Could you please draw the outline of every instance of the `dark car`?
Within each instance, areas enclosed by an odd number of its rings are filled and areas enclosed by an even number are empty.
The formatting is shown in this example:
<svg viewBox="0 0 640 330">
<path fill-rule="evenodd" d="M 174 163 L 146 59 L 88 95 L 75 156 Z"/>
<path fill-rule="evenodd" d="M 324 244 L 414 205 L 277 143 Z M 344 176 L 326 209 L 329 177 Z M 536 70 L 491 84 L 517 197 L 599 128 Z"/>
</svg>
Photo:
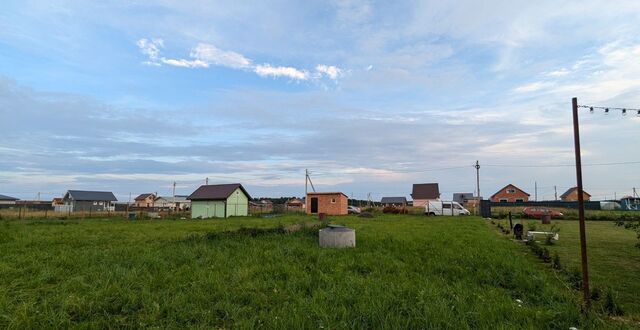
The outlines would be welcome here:
<svg viewBox="0 0 640 330">
<path fill-rule="evenodd" d="M 548 215 L 552 218 L 559 218 L 563 217 L 563 213 L 548 208 L 542 207 L 527 207 L 523 209 L 522 213 L 524 217 L 531 218 L 535 218 L 540 219 L 544 217 L 542 216 Z"/>
</svg>

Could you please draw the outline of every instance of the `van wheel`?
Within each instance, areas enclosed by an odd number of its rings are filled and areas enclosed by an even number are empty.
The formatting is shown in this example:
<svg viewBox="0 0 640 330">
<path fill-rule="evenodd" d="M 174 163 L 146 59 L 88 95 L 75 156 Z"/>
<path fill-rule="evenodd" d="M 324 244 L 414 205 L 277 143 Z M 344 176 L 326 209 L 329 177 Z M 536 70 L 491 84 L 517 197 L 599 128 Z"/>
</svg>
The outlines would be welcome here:
<svg viewBox="0 0 640 330">
<path fill-rule="evenodd" d="M 435 213 L 434 212 L 431 212 L 427 213 L 427 216 L 435 216 Z"/>
</svg>

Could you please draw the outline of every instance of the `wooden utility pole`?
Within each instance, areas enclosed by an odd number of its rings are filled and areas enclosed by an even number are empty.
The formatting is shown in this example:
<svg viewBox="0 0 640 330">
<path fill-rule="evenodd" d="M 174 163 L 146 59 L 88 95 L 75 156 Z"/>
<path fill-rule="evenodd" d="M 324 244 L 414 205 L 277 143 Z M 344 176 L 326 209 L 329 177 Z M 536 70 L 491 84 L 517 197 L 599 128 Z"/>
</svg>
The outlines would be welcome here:
<svg viewBox="0 0 640 330">
<path fill-rule="evenodd" d="M 481 194 L 480 196 L 479 178 L 479 171 L 480 167 L 479 162 L 477 159 L 475 166 L 476 170 L 476 179 L 477 189 L 476 189 L 478 201 L 479 201 Z"/>
<path fill-rule="evenodd" d="M 582 287 L 584 303 L 584 312 L 587 312 L 591 306 L 588 269 L 586 235 L 584 211 L 584 199 L 583 192 L 582 171 L 580 141 L 579 129 L 578 106 L 577 97 L 572 99 L 573 124 L 574 130 L 574 139 L 577 187 L 578 199 L 579 222 L 580 236 L 581 255 L 582 275 Z"/>
<path fill-rule="evenodd" d="M 558 199 L 557 192 L 557 188 L 554 184 L 554 194 L 556 202 Z"/>
</svg>

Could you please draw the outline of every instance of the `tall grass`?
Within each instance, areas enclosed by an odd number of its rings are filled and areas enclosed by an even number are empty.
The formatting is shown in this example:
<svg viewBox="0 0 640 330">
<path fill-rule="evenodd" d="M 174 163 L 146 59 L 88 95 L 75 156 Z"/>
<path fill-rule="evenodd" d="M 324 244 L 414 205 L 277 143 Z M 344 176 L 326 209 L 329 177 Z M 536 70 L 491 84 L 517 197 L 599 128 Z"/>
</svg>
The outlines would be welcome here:
<svg viewBox="0 0 640 330">
<path fill-rule="evenodd" d="M 596 314 L 586 318 L 581 315 L 577 295 L 531 258 L 523 256 L 522 250 L 496 234 L 479 218 L 430 218 L 407 215 L 378 215 L 373 219 L 336 217 L 329 220 L 356 228 L 357 247 L 349 249 L 322 249 L 318 247 L 316 230 L 287 231 L 278 229 L 313 218 L 300 216 L 284 216 L 271 219 L 239 218 L 229 220 L 149 221 L 98 220 L 76 221 L 2 221 L 0 227 L 0 312 L 0 327 L 27 328 L 109 327 L 210 328 L 531 328 L 611 328 L 620 324 Z"/>
</svg>

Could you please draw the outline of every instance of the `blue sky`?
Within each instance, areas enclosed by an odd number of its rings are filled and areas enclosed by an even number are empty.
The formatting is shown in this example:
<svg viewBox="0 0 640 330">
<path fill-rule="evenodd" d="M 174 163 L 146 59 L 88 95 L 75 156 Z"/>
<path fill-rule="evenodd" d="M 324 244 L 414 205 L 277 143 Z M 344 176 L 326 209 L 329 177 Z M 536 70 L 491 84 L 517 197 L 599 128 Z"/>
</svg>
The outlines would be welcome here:
<svg viewBox="0 0 640 330">
<path fill-rule="evenodd" d="M 304 168 L 310 169 L 317 189 L 342 191 L 357 198 L 409 195 L 412 182 L 439 182 L 445 199 L 455 192 L 472 192 L 475 188 L 475 159 L 486 165 L 481 168 L 481 194 L 487 196 L 511 182 L 531 193 L 537 181 L 539 199 L 552 199 L 555 185 L 560 194 L 575 183 L 573 168 L 561 165 L 573 163 L 570 99 L 576 95 L 581 103 L 640 108 L 640 3 L 633 1 L 611 2 L 599 1 L 483 1 L 394 1 L 242 1 L 167 1 L 6 1 L 0 16 L 0 193 L 25 198 L 61 196 L 67 189 L 111 190 L 123 201 L 132 193 L 156 192 L 169 195 L 172 181 L 178 182 L 178 193 L 189 194 L 208 177 L 211 183 L 242 182 L 254 196 L 300 196 L 304 190 Z M 583 161 L 587 164 L 640 161 L 637 152 L 640 116 L 590 113 L 582 112 Z M 585 187 L 597 200 L 631 193 L 631 188 L 640 186 L 637 164 L 585 167 Z"/>
</svg>

